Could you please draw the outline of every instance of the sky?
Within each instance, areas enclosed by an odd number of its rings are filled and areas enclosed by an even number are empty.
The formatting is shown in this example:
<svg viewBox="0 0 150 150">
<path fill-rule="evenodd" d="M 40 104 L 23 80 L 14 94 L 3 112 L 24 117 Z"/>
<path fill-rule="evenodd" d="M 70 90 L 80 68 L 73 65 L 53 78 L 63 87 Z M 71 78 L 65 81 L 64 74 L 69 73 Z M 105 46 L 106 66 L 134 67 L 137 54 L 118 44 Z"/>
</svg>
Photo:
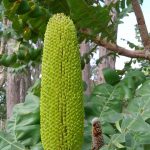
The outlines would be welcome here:
<svg viewBox="0 0 150 150">
<path fill-rule="evenodd" d="M 124 23 L 119 25 L 118 29 L 118 33 L 117 44 L 120 46 L 127 48 L 129 48 L 125 41 L 124 41 L 120 39 L 125 39 L 133 43 L 138 44 L 137 40 L 135 38 L 135 32 L 134 25 L 136 25 L 137 24 L 136 19 L 134 13 L 131 13 L 130 15 L 126 17 L 122 20 Z M 150 32 L 150 0 L 144 0 L 143 5 L 142 3 L 142 8 L 146 24 L 149 32 Z M 116 63 L 116 69 L 122 69 L 124 65 L 124 63 L 130 60 L 129 58 L 122 56 L 119 57 L 121 58 L 117 58 Z M 139 65 L 136 65 L 133 67 L 137 67 Z"/>
</svg>

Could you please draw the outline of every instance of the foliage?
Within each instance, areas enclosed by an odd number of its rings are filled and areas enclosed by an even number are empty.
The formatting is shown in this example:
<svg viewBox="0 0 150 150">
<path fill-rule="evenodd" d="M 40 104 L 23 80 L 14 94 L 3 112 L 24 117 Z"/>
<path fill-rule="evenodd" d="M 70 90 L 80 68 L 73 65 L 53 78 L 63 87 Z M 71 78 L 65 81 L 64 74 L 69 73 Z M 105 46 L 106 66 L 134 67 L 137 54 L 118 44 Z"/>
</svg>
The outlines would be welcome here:
<svg viewBox="0 0 150 150">
<path fill-rule="evenodd" d="M 7 150 L 13 150 L 11 149 L 18 150 L 25 150 L 26 147 L 26 149 L 37 150 L 42 150 L 42 146 L 40 142 L 40 126 L 39 107 L 39 96 L 38 98 L 40 91 L 40 83 L 38 80 L 29 90 L 24 103 L 17 104 L 14 108 L 12 117 L 8 120 L 6 129 L 7 133 L 5 132 L 1 132 L 0 135 L 0 146 L 1 150 L 4 150 L 7 146 Z"/>
<path fill-rule="evenodd" d="M 5 149 L 10 150 L 25 150 L 25 147 L 19 143 L 15 141 L 11 135 L 5 132 L 1 132 L 0 130 L 0 149 L 3 150 L 7 150 Z"/>
<path fill-rule="evenodd" d="M 122 23 L 121 19 L 129 13 L 132 12 L 131 4 L 131 0 L 118 0 L 118 2 L 114 4 L 112 3 L 108 6 L 104 6 L 96 0 L 43 0 L 33 0 L 35 1 L 27 0 L 2 0 L 2 4 L 0 7 L 0 37 L 2 37 L 6 40 L 13 38 L 17 41 L 18 46 L 13 54 L 9 55 L 6 53 L 0 54 L 0 65 L 13 68 L 14 73 L 20 71 L 29 66 L 33 66 L 41 63 L 41 60 L 44 35 L 47 23 L 50 17 L 55 13 L 62 12 L 71 17 L 75 23 L 78 33 L 78 37 L 79 43 L 85 39 L 88 41 L 92 41 L 94 37 L 98 34 L 109 41 L 115 41 L 116 35 L 113 31 L 119 23 Z M 83 150 L 91 150 L 91 120 L 95 117 L 99 117 L 102 124 L 103 133 L 105 144 L 102 150 L 112 150 L 116 149 L 129 150 L 149 150 L 150 142 L 150 103 L 149 94 L 150 82 L 149 78 L 150 70 L 148 61 L 142 61 L 140 70 L 129 71 L 134 60 L 132 59 L 128 64 L 127 62 L 124 69 L 122 72 L 106 69 L 104 72 L 105 79 L 108 83 L 95 86 L 91 96 L 89 97 L 85 96 L 85 126 Z M 7 132 L 0 132 L 0 149 L 21 150 L 29 149 L 34 150 L 43 150 L 40 140 L 39 106 L 40 88 L 40 81 L 37 81 L 35 85 L 31 87 L 26 98 L 25 103 L 17 104 L 14 109 L 12 118 L 7 122 Z M 89 63 L 92 57 L 97 45 L 86 54 L 81 59 L 82 69 L 84 69 L 85 64 Z M 112 24 L 110 13 L 113 7 L 116 10 L 118 15 L 116 22 Z M 143 48 L 127 40 L 128 45 L 132 48 L 139 49 Z M 1 20 L 6 16 L 11 22 L 10 26 L 5 25 Z M 87 28 L 91 31 L 90 36 L 83 35 L 80 31 Z M 5 110 L 5 99 L 1 101 L 0 107 L 4 108 L 0 113 L 4 114 Z M 1 92 L 2 98 L 4 98 L 5 92 Z M 141 70 L 147 75 L 145 77 L 142 72 L 138 71 Z M 101 63 L 101 59 L 96 62 Z M 144 0 L 140 0 L 141 4 Z M 115 55 L 113 52 L 111 55 Z"/>
<path fill-rule="evenodd" d="M 102 150 L 126 149 L 131 150 L 135 150 L 139 149 L 144 150 L 149 150 L 145 148 L 150 144 L 149 138 L 150 136 L 150 103 L 149 96 L 150 80 L 145 77 L 143 73 L 137 70 L 133 70 L 126 73 L 124 78 L 114 85 L 107 83 L 95 86 L 91 96 L 89 97 L 85 96 L 85 122 L 84 141 L 83 150 L 91 150 L 91 120 L 95 117 L 99 117 L 101 121 L 103 133 L 105 144 Z M 12 118 L 8 121 L 7 128 L 7 133 L 0 133 L 0 143 L 1 147 L 9 146 L 15 140 L 20 147 L 25 146 L 29 149 L 32 149 L 35 145 L 38 150 L 42 150 L 40 142 L 39 123 L 39 98 L 31 92 L 35 88 L 37 94 L 40 89 L 40 84 L 39 82 L 31 88 L 26 97 L 25 103 L 17 104 L 14 109 Z M 110 77 L 109 73 L 113 72 L 108 72 L 104 75 Z M 9 141 L 10 142 L 6 144 L 5 141 Z M 114 72 L 115 76 L 117 74 Z"/>
<path fill-rule="evenodd" d="M 145 81 L 146 79 L 143 73 L 139 71 L 131 71 L 126 73 L 125 77 L 117 84 L 113 86 L 107 83 L 96 86 L 93 92 L 91 97 L 86 101 L 86 105 L 85 109 L 87 116 L 86 115 L 87 121 L 96 116 L 100 118 L 102 125 L 103 132 L 106 145 L 101 149 L 107 150 L 121 149 L 131 149 L 136 150 L 141 147 L 142 150 L 147 146 L 145 145 L 150 144 L 149 138 L 150 136 L 149 128 L 150 130 L 150 125 L 148 121 L 150 116 L 149 115 L 149 102 L 150 102 L 149 98 L 148 89 L 150 84 L 150 80 Z M 90 140 L 90 130 L 87 134 L 89 138 L 88 144 Z M 88 129 L 90 125 L 90 121 L 87 126 L 87 127 Z"/>
<path fill-rule="evenodd" d="M 7 131 L 13 135 L 14 139 L 20 141 L 21 143 L 22 144 L 26 146 L 33 146 L 37 144 L 40 140 L 40 129 L 39 116 L 38 118 L 39 112 L 39 98 L 31 94 L 28 94 L 26 97 L 25 102 L 23 103 L 18 104 L 14 107 L 13 112 L 13 116 L 9 120 L 7 126 Z"/>
<path fill-rule="evenodd" d="M 118 0 L 117 3 L 112 3 L 108 6 L 104 6 L 96 0 L 66 0 L 58 1 L 60 0 L 31 1 L 23 0 L 19 1 L 15 0 L 11 1 L 12 0 L 2 0 L 2 18 L 7 17 L 11 21 L 12 25 L 10 24 L 9 26 L 2 23 L 2 27 L 1 36 L 2 36 L 8 39 L 11 38 L 15 38 L 19 45 L 16 51 L 12 55 L 3 54 L 3 56 L 0 56 L 0 65 L 5 65 L 3 66 L 17 68 L 23 65 L 34 65 L 34 63 L 41 63 L 41 57 L 42 53 L 41 49 L 43 45 L 39 49 L 32 46 L 37 44 L 39 41 L 43 42 L 44 35 L 46 28 L 47 23 L 49 19 L 53 14 L 62 12 L 71 17 L 75 23 L 78 33 L 78 38 L 80 43 L 84 39 L 91 41 L 97 34 L 101 34 L 101 38 L 105 38 L 115 42 L 116 34 L 115 30 L 118 23 L 121 23 L 121 19 L 131 11 L 131 4 L 130 0 Z M 110 13 L 113 7 L 116 9 L 118 16 L 116 22 L 112 23 Z M 90 28 L 91 32 L 90 36 L 85 36 L 79 31 Z M 89 58 L 90 53 L 89 55 L 85 58 Z"/>
</svg>

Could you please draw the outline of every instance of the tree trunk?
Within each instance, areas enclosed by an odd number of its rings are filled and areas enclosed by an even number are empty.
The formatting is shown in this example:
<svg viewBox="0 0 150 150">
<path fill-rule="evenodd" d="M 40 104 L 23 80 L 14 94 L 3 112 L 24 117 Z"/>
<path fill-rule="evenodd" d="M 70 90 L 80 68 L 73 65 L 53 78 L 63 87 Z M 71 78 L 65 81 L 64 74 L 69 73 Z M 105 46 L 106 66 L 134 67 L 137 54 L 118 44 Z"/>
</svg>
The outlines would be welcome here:
<svg viewBox="0 0 150 150">
<path fill-rule="evenodd" d="M 103 72 L 102 72 L 104 68 L 110 68 L 115 69 L 115 57 L 111 56 L 109 56 L 107 57 L 102 59 L 101 63 L 98 65 L 98 84 L 105 83 L 105 78 L 104 80 Z M 104 47 L 100 47 L 99 50 L 99 57 L 101 57 L 106 55 L 111 51 L 109 51 L 105 48 Z"/>
<path fill-rule="evenodd" d="M 86 64 L 85 65 L 85 66 L 83 70 L 82 71 L 82 77 L 83 81 L 85 81 L 87 85 L 87 88 L 85 92 L 86 95 L 90 95 L 91 93 L 91 83 L 90 76 L 91 78 L 90 69 L 90 63 Z M 83 54 L 88 52 L 90 49 L 89 43 L 82 42 L 80 45 L 80 51 L 82 57 L 83 55 Z"/>
<path fill-rule="evenodd" d="M 115 60 L 116 60 L 114 56 L 106 56 L 108 57 L 104 57 L 101 62 L 98 66 L 98 84 L 105 83 L 105 78 L 104 80 L 103 72 L 102 72 L 104 68 L 110 68 L 115 69 Z M 110 51 L 103 47 L 99 47 L 99 56 L 100 58 L 107 55 L 109 52 L 110 54 Z M 111 15 L 112 22 L 113 21 L 115 21 L 116 15 L 117 15 L 115 9 L 113 8 L 110 15 Z M 109 5 L 111 2 L 115 2 L 118 0 L 105 0 L 105 5 Z M 117 33 L 117 28 L 116 31 Z"/>
<path fill-rule="evenodd" d="M 0 88 L 2 88 L 5 82 L 5 78 L 6 80 L 5 76 L 6 74 L 5 67 L 4 66 L 0 66 Z M 0 40 L 0 54 L 3 54 L 5 52 L 6 44 L 5 38 L 2 36 Z M 3 23 L 5 26 L 6 22 L 6 18 L 3 18 L 2 24 Z"/>
<path fill-rule="evenodd" d="M 7 85 L 6 94 L 7 110 L 7 118 L 10 118 L 12 114 L 13 108 L 15 104 L 19 103 L 24 101 L 27 90 L 30 86 L 31 84 L 31 80 L 30 69 L 26 70 L 26 73 L 17 73 L 15 74 L 11 72 L 11 68 L 8 68 L 7 71 Z M 9 39 L 11 40 L 8 40 L 7 44 L 8 54 L 10 54 L 15 51 L 16 45 L 16 41 L 13 39 Z"/>
<path fill-rule="evenodd" d="M 27 68 L 25 73 L 20 74 L 20 77 L 18 75 L 18 78 L 20 78 L 20 96 L 20 102 L 24 102 L 25 98 L 25 97 L 27 93 L 28 88 L 31 86 L 31 73 L 29 68 Z"/>
</svg>

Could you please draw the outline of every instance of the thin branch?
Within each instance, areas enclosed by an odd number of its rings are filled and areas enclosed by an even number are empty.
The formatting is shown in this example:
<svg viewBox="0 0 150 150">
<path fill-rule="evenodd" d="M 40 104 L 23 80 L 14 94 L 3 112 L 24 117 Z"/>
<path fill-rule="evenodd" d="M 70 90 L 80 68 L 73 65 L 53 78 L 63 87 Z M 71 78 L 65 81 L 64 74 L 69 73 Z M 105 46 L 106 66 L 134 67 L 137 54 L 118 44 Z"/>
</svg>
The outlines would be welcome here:
<svg viewBox="0 0 150 150">
<path fill-rule="evenodd" d="M 132 58 L 141 58 L 150 59 L 145 57 L 145 52 L 140 50 L 132 51 L 134 50 L 129 50 L 119 46 L 116 44 L 110 43 L 104 40 L 101 40 L 98 36 L 95 40 L 94 38 L 94 42 L 99 45 L 105 47 L 105 48 L 110 50 L 111 51 L 118 53 L 118 54 Z"/>
<path fill-rule="evenodd" d="M 143 58 L 149 60 L 150 60 L 150 56 L 149 58 L 146 54 L 145 56 L 145 51 L 143 50 L 144 51 L 140 50 L 131 50 L 121 47 L 114 43 L 111 43 L 103 39 L 101 39 L 98 35 L 97 37 L 92 39 L 94 43 L 98 44 L 97 45 L 105 47 L 105 48 L 110 50 L 111 51 L 118 53 L 120 55 L 126 56 L 132 58 Z M 81 29 L 83 30 L 79 30 L 84 34 L 87 35 L 91 35 L 91 31 L 88 29 Z"/>
<path fill-rule="evenodd" d="M 150 40 L 147 28 L 145 22 L 144 16 L 142 10 L 138 1 L 139 0 L 131 0 L 133 9 L 135 14 L 139 29 L 143 45 L 146 49 L 147 46 L 150 46 Z"/>
</svg>

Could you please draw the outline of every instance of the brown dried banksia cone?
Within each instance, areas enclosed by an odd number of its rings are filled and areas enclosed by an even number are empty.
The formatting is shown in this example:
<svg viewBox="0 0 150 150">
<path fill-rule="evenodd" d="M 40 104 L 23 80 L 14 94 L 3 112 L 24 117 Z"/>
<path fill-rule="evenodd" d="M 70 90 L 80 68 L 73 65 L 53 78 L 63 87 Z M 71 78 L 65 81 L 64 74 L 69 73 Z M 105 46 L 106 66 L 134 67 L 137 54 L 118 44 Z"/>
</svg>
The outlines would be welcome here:
<svg viewBox="0 0 150 150">
<path fill-rule="evenodd" d="M 100 122 L 98 118 L 94 118 L 92 121 L 92 150 L 99 150 L 104 144 L 103 135 L 102 134 L 102 130 Z"/>
<path fill-rule="evenodd" d="M 43 144 L 44 150 L 81 150 L 82 146 L 83 139 L 84 119 L 83 94 L 80 56 L 78 44 L 75 27 L 71 19 L 63 14 L 56 14 L 49 20 L 46 31 L 44 41 L 44 45 L 42 63 L 42 79 L 41 86 L 40 113 L 41 135 L 42 144 Z"/>
</svg>

